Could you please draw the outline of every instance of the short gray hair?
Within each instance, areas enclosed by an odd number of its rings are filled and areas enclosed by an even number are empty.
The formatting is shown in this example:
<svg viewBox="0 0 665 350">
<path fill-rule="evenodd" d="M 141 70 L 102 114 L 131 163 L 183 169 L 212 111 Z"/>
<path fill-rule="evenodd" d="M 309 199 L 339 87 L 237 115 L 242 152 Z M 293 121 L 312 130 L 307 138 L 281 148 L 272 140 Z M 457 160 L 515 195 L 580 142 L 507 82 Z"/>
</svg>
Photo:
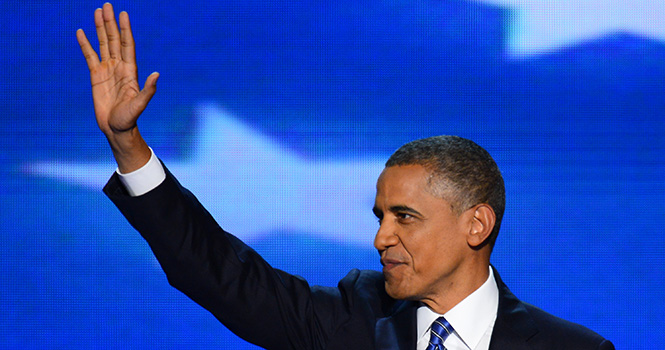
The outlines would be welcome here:
<svg viewBox="0 0 665 350">
<path fill-rule="evenodd" d="M 478 204 L 484 203 L 492 207 L 496 215 L 496 222 L 488 240 L 491 250 L 496 242 L 505 208 L 505 187 L 502 175 L 496 163 L 489 153 L 473 141 L 456 136 L 443 135 L 413 141 L 406 144 L 393 153 L 386 163 L 386 167 L 406 165 L 421 165 L 431 172 L 433 176 L 430 181 L 434 194 L 439 196 L 451 203 L 454 212 L 459 215 L 466 210 Z"/>
</svg>

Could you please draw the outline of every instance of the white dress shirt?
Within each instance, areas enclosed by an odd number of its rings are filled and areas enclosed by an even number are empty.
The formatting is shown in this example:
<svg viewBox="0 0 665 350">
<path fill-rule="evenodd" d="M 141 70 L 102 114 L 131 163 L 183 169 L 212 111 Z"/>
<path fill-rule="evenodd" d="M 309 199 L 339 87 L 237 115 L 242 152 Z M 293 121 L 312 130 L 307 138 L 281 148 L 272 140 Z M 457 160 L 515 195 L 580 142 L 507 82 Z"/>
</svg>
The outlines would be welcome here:
<svg viewBox="0 0 665 350">
<path fill-rule="evenodd" d="M 491 268 L 489 268 L 489 276 L 483 285 L 443 315 L 437 314 L 425 305 L 419 307 L 417 311 L 417 331 L 418 339 L 416 350 L 425 350 L 429 342 L 431 325 L 439 316 L 444 316 L 454 330 L 453 334 L 448 337 L 444 343 L 447 350 L 488 350 L 492 333 L 498 310 L 498 288 Z"/>
<path fill-rule="evenodd" d="M 140 168 L 132 172 L 125 174 L 120 173 L 118 169 L 115 171 L 120 175 L 120 179 L 130 195 L 134 197 L 142 195 L 150 191 L 160 185 L 166 179 L 165 170 L 152 149 L 151 149 L 151 157 L 147 163 Z"/>
<path fill-rule="evenodd" d="M 426 306 L 421 306 L 417 311 L 417 330 L 418 340 L 416 350 L 425 350 L 429 341 L 431 324 L 440 316 L 444 316 L 454 329 L 454 333 L 446 339 L 444 345 L 447 350 L 488 350 L 493 327 L 497 316 L 498 304 L 498 290 L 492 269 L 489 267 L 489 276 L 485 283 L 444 315 L 439 315 Z M 121 181 L 131 196 L 140 196 L 150 191 L 160 185 L 166 177 L 164 168 L 152 150 L 151 158 L 144 166 L 137 170 L 123 175 L 117 170 Z"/>
</svg>

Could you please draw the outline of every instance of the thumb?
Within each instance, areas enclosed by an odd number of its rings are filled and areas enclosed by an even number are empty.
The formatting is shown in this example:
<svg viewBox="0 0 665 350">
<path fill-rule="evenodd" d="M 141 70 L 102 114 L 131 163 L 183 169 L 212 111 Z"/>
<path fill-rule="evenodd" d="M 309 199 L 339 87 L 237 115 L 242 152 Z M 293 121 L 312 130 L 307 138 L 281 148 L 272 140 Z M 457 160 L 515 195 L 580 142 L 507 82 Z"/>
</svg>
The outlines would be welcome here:
<svg viewBox="0 0 665 350">
<path fill-rule="evenodd" d="M 144 95 L 140 98 L 145 100 L 145 104 L 148 105 L 147 104 L 156 92 L 156 84 L 158 79 L 160 75 L 158 72 L 154 72 L 148 76 L 145 83 L 144 87 L 140 94 L 140 95 Z"/>
<path fill-rule="evenodd" d="M 154 95 L 156 91 L 156 84 L 159 77 L 159 72 L 154 72 L 147 77 L 144 87 L 136 97 L 132 103 L 135 111 L 139 114 L 143 112 Z"/>
</svg>

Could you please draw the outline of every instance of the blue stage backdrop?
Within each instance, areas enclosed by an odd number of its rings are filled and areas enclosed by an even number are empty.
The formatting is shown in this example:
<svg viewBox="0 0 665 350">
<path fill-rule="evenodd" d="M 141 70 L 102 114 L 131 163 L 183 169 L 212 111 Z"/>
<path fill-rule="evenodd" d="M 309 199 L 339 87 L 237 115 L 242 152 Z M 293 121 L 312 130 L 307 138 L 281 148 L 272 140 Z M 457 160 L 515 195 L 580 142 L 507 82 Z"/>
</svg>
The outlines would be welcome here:
<svg viewBox="0 0 665 350">
<path fill-rule="evenodd" d="M 141 82 L 152 70 L 161 72 L 157 94 L 139 122 L 145 137 L 160 157 L 206 205 L 222 225 L 262 253 L 270 263 L 319 284 L 333 285 L 352 268 L 379 269 L 378 257 L 371 244 L 377 225 L 371 213 L 376 178 L 389 154 L 408 140 L 439 134 L 455 134 L 475 140 L 495 156 L 507 183 L 507 212 L 492 261 L 516 295 L 556 315 L 587 325 L 625 349 L 665 349 L 664 217 L 665 209 L 665 4 L 658 0 L 547 0 L 281 1 L 116 1 L 114 9 L 129 11 L 137 44 Z M 252 349 L 185 296 L 170 287 L 148 247 L 100 191 L 115 168 L 110 151 L 95 123 L 87 68 L 74 35 L 81 27 L 96 44 L 92 12 L 103 3 L 84 1 L 3 1 L 0 5 L 1 48 L 0 125 L 0 348 Z"/>
</svg>

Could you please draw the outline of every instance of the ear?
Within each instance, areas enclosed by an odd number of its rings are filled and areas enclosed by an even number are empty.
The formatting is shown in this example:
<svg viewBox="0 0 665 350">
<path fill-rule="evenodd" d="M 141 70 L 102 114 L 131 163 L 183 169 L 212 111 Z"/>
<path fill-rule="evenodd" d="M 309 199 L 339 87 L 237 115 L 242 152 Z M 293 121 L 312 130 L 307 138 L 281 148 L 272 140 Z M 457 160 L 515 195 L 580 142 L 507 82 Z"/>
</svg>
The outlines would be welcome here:
<svg viewBox="0 0 665 350">
<path fill-rule="evenodd" d="M 469 211 L 473 212 L 473 216 L 471 220 L 470 230 L 467 239 L 467 243 L 473 248 L 481 248 L 488 239 L 496 223 L 496 215 L 492 207 L 487 204 L 479 204 L 469 209 Z"/>
</svg>

